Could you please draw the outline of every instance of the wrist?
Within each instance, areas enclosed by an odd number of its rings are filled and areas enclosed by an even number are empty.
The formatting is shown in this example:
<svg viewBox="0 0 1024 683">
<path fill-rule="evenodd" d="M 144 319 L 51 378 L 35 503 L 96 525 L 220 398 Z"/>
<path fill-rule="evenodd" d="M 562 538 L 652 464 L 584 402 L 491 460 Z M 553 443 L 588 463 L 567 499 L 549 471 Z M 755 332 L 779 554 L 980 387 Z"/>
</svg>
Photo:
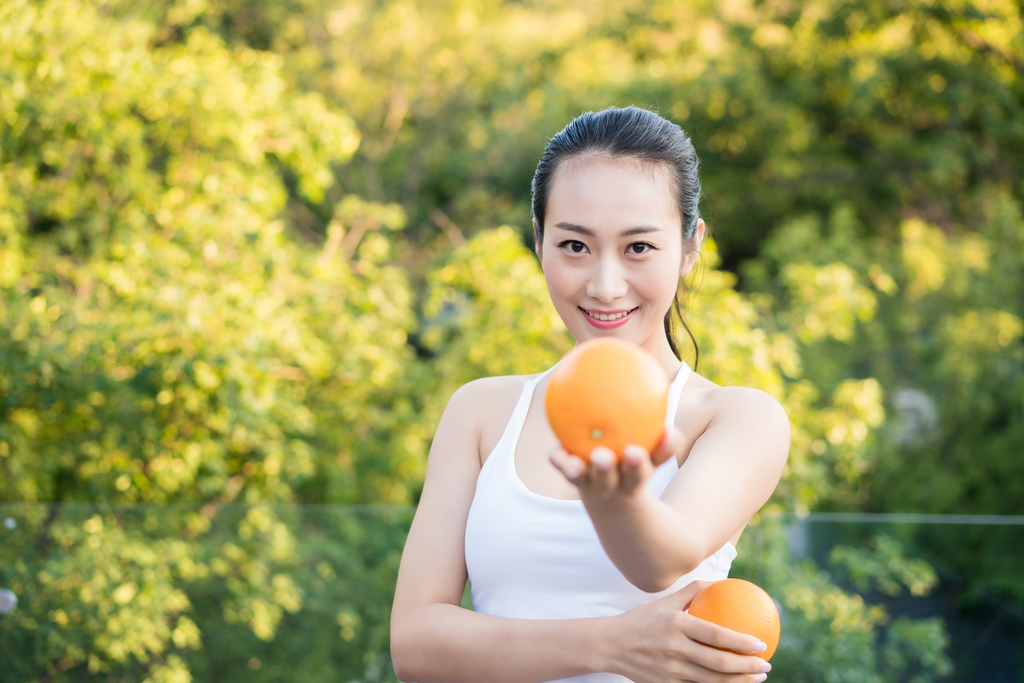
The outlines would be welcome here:
<svg viewBox="0 0 1024 683">
<path fill-rule="evenodd" d="M 640 512 L 659 500 L 644 486 L 640 486 L 633 490 L 626 492 L 619 491 L 612 493 L 581 493 L 581 499 L 591 516 L 599 515 L 617 518 L 632 516 Z"/>
<path fill-rule="evenodd" d="M 620 674 L 618 663 L 619 659 L 618 650 L 621 639 L 616 637 L 617 633 L 621 635 L 619 623 L 622 615 L 617 616 L 599 617 L 590 620 L 590 630 L 587 634 L 586 665 L 590 673 L 611 673 Z"/>
</svg>

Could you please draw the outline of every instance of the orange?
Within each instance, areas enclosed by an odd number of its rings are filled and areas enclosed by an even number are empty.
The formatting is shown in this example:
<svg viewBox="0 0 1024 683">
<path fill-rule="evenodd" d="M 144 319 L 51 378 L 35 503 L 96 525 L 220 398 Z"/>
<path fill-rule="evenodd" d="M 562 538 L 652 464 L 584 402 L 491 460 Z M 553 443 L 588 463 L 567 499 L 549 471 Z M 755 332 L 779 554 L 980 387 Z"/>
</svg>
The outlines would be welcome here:
<svg viewBox="0 0 1024 683">
<path fill-rule="evenodd" d="M 731 578 L 716 582 L 704 589 L 693 598 L 688 610 L 689 614 L 732 630 L 756 637 L 768 646 L 766 650 L 756 655 L 768 661 L 774 653 L 777 647 L 781 631 L 779 614 L 773 601 L 765 591 L 753 583 L 740 579 Z"/>
<path fill-rule="evenodd" d="M 654 357 L 639 345 L 616 338 L 597 338 L 580 343 L 564 358 L 551 375 L 545 402 L 547 416 L 553 430 L 567 452 L 588 460 L 593 449 L 600 445 L 611 449 L 621 461 L 626 445 L 635 444 L 652 451 L 664 435 L 669 383 L 664 370 Z"/>
</svg>

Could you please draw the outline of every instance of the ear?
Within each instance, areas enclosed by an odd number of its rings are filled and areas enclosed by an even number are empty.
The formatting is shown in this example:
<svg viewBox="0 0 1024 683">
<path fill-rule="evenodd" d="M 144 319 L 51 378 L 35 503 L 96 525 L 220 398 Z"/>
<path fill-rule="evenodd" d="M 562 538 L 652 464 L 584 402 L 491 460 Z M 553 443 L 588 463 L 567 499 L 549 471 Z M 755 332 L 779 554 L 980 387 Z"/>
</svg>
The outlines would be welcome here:
<svg viewBox="0 0 1024 683">
<path fill-rule="evenodd" d="M 533 219 L 532 223 L 533 227 L 534 249 L 538 259 L 542 260 L 542 239 L 536 219 Z"/>
<path fill-rule="evenodd" d="M 706 227 L 703 219 L 698 219 L 693 240 L 691 241 L 692 246 L 683 254 L 683 258 L 680 270 L 680 277 L 685 277 L 691 272 L 699 256 L 700 248 L 704 241 L 706 233 Z"/>
</svg>

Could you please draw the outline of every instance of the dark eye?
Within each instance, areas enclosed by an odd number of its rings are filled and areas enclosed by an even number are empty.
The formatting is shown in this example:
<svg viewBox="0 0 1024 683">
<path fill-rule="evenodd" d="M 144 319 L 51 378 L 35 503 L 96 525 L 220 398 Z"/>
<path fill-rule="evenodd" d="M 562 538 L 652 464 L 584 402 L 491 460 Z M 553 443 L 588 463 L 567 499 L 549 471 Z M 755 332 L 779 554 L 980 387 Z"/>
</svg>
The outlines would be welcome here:
<svg viewBox="0 0 1024 683">
<path fill-rule="evenodd" d="M 572 252 L 577 254 L 582 253 L 586 250 L 586 245 L 579 241 L 575 240 L 567 240 L 558 245 L 561 247 L 568 247 Z"/>
<path fill-rule="evenodd" d="M 629 245 L 628 249 L 629 253 L 638 254 L 642 254 L 654 248 L 650 244 L 641 242 L 637 242 Z"/>
</svg>

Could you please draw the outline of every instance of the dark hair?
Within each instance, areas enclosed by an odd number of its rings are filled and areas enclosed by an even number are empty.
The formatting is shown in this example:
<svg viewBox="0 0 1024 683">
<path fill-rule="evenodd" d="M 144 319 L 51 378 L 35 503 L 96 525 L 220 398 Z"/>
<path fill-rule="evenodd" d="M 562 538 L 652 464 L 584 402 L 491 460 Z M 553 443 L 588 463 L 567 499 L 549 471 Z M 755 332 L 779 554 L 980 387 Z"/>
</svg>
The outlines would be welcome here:
<svg viewBox="0 0 1024 683">
<path fill-rule="evenodd" d="M 587 112 L 577 117 L 550 140 L 538 165 L 532 183 L 532 214 L 536 227 L 534 238 L 539 245 L 543 236 L 545 214 L 551 183 L 556 171 L 566 160 L 592 155 L 632 158 L 642 162 L 667 166 L 674 186 L 681 223 L 683 245 L 694 239 L 700 217 L 698 207 L 701 191 L 699 175 L 699 160 L 689 136 L 677 125 L 648 110 L 630 106 L 625 108 L 611 107 L 600 112 Z M 695 338 L 682 316 L 682 308 L 677 291 L 672 308 L 665 314 L 664 325 L 669 344 L 677 359 L 681 357 L 674 340 L 672 315 L 673 310 L 693 343 L 695 351 L 694 369 L 699 361 L 699 349 Z"/>
</svg>

